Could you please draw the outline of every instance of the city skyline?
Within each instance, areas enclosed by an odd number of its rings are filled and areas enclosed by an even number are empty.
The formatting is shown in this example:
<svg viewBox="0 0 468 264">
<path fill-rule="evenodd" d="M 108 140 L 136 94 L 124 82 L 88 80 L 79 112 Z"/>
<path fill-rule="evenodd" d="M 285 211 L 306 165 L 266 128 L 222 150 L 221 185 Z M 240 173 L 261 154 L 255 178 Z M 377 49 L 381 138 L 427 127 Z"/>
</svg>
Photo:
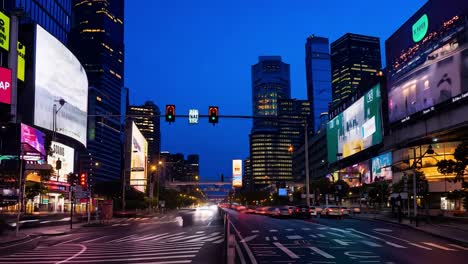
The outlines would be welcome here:
<svg viewBox="0 0 468 264">
<path fill-rule="evenodd" d="M 152 99 L 162 110 L 166 104 L 176 104 L 176 114 L 187 115 L 190 108 L 198 108 L 200 114 L 207 114 L 209 104 L 219 106 L 220 115 L 238 114 L 251 115 L 251 98 L 250 66 L 256 62 L 259 55 L 278 55 L 291 66 L 291 98 L 306 99 L 306 89 L 304 40 L 312 34 L 328 37 L 331 43 L 347 32 L 376 36 L 381 39 L 381 50 L 386 39 L 405 21 L 423 5 L 426 1 L 383 3 L 378 8 L 369 1 L 354 3 L 340 3 L 340 8 L 332 8 L 338 4 L 332 2 L 314 4 L 303 1 L 288 4 L 277 1 L 268 2 L 268 13 L 262 13 L 265 3 L 241 1 L 235 4 L 206 1 L 195 3 L 163 3 L 156 1 L 143 1 L 137 6 L 128 1 L 126 5 L 126 60 L 126 85 L 130 90 L 130 104 L 140 104 Z M 200 180 L 216 179 L 220 174 L 231 175 L 231 159 L 245 159 L 249 152 L 248 136 L 252 120 L 229 120 L 221 118 L 215 128 L 205 119 L 199 121 L 198 125 L 189 126 L 187 120 L 181 118 L 171 125 L 161 121 L 162 141 L 161 150 L 167 150 L 173 153 L 200 153 Z M 146 25 L 148 34 L 142 34 L 142 25 Z M 369 16 L 360 16 L 358 10 L 365 12 Z M 148 48 L 142 53 L 142 44 Z M 382 61 L 385 66 L 385 57 L 382 53 Z M 386 21 L 385 26 L 377 21 Z M 405 4 L 405 9 L 397 7 Z M 147 6 L 144 10 L 138 7 Z M 385 14 L 378 10 L 386 10 Z"/>
</svg>

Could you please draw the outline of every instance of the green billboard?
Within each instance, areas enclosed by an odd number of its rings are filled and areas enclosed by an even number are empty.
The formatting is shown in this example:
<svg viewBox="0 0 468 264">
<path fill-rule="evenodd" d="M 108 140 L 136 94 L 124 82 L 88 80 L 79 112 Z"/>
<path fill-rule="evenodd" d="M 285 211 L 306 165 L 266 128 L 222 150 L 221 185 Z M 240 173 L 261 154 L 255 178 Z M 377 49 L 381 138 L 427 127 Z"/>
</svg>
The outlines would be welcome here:
<svg viewBox="0 0 468 264">
<path fill-rule="evenodd" d="M 378 84 L 362 97 L 355 102 L 348 108 L 327 123 L 327 136 L 328 162 L 331 163 L 335 162 L 339 159 L 345 158 L 355 154 L 363 150 L 382 142 L 381 97 L 380 84 Z"/>
</svg>

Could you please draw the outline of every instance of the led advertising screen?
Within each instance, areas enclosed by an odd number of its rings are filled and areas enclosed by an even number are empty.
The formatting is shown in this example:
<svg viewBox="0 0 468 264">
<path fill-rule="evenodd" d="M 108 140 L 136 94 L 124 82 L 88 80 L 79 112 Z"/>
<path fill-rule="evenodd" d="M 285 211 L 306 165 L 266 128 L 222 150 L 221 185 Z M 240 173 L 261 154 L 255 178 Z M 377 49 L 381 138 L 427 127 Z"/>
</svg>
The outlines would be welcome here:
<svg viewBox="0 0 468 264">
<path fill-rule="evenodd" d="M 0 67 L 0 103 L 9 104 L 11 104 L 11 85 L 12 73 L 10 69 Z"/>
<path fill-rule="evenodd" d="M 86 147 L 87 113 L 88 89 L 88 82 L 85 70 L 75 56 L 58 40 L 41 27 L 37 25 L 36 41 L 35 88 L 34 124 L 45 129 L 53 130 L 52 125 L 54 104 L 60 107 L 58 100 L 64 99 L 66 103 L 58 112 L 56 116 L 57 124 L 57 133 L 70 137 L 80 142 Z"/>
<path fill-rule="evenodd" d="M 148 145 L 146 140 L 136 125 L 132 121 L 131 152 L 131 164 L 130 181 L 130 185 L 137 190 L 141 192 L 145 192 L 147 183 L 147 159 Z"/>
<path fill-rule="evenodd" d="M 0 38 L 0 47 L 7 51 L 9 51 L 9 41 L 10 33 L 10 18 L 2 12 L 0 12 L 0 33 L 1 31 Z"/>
<path fill-rule="evenodd" d="M 381 102 L 380 84 L 378 84 L 362 97 L 355 102 L 348 108 L 327 123 L 327 134 L 328 156 L 328 161 L 331 163 L 343 158 L 348 157 L 361 151 L 382 142 Z"/>
<path fill-rule="evenodd" d="M 390 123 L 404 122 L 410 119 L 413 114 L 424 115 L 430 113 L 447 104 L 454 103 L 468 96 L 468 42 L 466 36 L 468 29 L 466 20 L 468 13 L 468 1 L 431 1 L 426 4 L 386 41 L 386 57 L 389 62 L 388 69 L 388 96 L 389 118 Z"/>
<path fill-rule="evenodd" d="M 279 188 L 278 191 L 278 196 L 287 196 L 287 192 L 286 188 Z"/>
<path fill-rule="evenodd" d="M 391 167 L 392 161 L 392 152 L 388 152 L 371 159 L 372 169 L 372 176 L 374 179 L 374 181 L 388 180 L 392 180 L 392 171 Z"/>
<path fill-rule="evenodd" d="M 58 181 L 64 182 L 67 181 L 66 175 L 74 172 L 74 149 L 70 147 L 60 143 L 53 141 L 51 143 L 51 147 L 53 151 L 52 155 L 48 155 L 47 159 L 47 163 L 53 167 L 57 176 L 51 177 L 51 180 L 57 181 L 57 177 L 58 175 Z M 59 158 L 61 162 L 61 167 L 59 171 L 56 166 L 56 165 Z"/>
<path fill-rule="evenodd" d="M 45 134 L 38 130 L 25 124 L 21 124 L 21 142 L 23 146 L 23 153 L 27 156 L 31 155 L 36 156 L 46 156 L 46 153 L 44 145 L 45 141 Z"/>
<path fill-rule="evenodd" d="M 241 188 L 242 186 L 242 160 L 237 159 L 232 161 L 232 186 L 235 188 Z"/>
</svg>

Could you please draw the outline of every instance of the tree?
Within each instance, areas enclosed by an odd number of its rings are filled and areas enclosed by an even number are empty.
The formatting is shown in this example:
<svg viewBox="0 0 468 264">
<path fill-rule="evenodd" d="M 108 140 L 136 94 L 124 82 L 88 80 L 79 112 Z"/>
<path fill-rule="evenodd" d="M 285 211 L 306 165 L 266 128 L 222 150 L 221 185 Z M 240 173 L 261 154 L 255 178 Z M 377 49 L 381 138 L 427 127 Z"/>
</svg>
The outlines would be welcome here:
<svg viewBox="0 0 468 264">
<path fill-rule="evenodd" d="M 455 178 L 452 180 L 448 180 L 455 182 L 461 181 L 463 183 L 465 182 L 464 178 L 466 167 L 468 164 L 468 142 L 466 141 L 459 144 L 455 150 L 453 155 L 454 155 L 455 160 L 449 159 L 444 159 L 437 162 L 437 168 L 438 172 L 444 175 L 455 174 Z"/>
</svg>

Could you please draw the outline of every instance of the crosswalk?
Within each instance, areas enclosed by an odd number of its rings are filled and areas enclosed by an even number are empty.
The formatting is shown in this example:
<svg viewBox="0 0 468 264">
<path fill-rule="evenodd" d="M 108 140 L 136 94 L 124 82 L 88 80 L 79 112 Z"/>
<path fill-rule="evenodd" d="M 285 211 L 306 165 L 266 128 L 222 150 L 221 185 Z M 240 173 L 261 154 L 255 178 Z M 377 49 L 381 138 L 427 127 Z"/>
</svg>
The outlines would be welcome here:
<svg viewBox="0 0 468 264">
<path fill-rule="evenodd" d="M 143 224 L 164 223 L 168 223 L 177 222 L 179 221 L 177 217 L 172 216 L 168 215 L 162 215 L 164 216 L 145 217 L 141 217 L 121 218 L 116 218 L 112 220 L 112 222 L 111 226 L 115 227 L 120 226 L 130 226 L 130 225 L 138 223 Z"/>
</svg>

